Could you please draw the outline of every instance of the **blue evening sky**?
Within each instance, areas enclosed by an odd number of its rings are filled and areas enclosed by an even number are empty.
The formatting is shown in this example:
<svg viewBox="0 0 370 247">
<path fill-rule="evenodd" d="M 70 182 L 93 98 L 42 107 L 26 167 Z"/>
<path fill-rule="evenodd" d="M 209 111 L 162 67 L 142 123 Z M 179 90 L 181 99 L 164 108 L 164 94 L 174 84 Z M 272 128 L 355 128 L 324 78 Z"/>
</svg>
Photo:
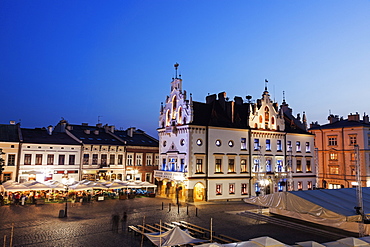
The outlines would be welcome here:
<svg viewBox="0 0 370 247">
<path fill-rule="evenodd" d="M 192 94 L 194 100 L 204 102 L 206 95 L 225 91 L 229 97 L 252 95 L 254 99 L 260 98 L 264 88 L 264 80 L 269 79 L 268 88 L 272 98 L 281 103 L 285 90 L 286 101 L 293 109 L 294 114 L 306 112 L 309 122 L 316 121 L 324 125 L 329 112 L 345 117 L 350 113 L 370 114 L 369 96 L 370 84 L 370 1 L 366 0 L 200 0 L 91 0 L 87 1 L 77 0 L 0 0 L 0 83 L 1 101 L 0 123 L 7 123 L 11 120 L 20 121 L 22 127 L 42 127 L 57 124 L 62 117 L 74 124 L 86 123 L 97 124 L 99 118 L 101 123 L 124 128 L 137 127 L 156 137 L 160 105 L 169 93 L 171 79 L 174 75 L 173 63 L 179 62 L 183 81 L 183 89 Z"/>
</svg>

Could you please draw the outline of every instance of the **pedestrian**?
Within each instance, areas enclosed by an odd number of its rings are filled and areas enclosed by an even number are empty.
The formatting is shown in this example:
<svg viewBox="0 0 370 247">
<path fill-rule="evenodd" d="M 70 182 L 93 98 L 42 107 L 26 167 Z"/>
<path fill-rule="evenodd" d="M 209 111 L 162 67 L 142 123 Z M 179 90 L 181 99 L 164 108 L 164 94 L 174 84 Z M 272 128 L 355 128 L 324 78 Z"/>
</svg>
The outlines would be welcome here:
<svg viewBox="0 0 370 247">
<path fill-rule="evenodd" d="M 118 233 L 119 219 L 119 214 L 116 213 L 112 215 L 112 231 L 116 233 Z"/>
<path fill-rule="evenodd" d="M 124 231 L 126 227 L 127 218 L 127 214 L 128 213 L 124 212 L 121 220 L 122 224 L 122 231 Z"/>
</svg>

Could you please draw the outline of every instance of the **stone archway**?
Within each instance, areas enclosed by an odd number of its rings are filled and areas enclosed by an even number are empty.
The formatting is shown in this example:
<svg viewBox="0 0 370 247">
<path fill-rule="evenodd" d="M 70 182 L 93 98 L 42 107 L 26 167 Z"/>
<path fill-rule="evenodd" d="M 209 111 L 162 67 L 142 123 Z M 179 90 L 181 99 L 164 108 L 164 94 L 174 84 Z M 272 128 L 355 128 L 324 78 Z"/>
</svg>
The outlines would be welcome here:
<svg viewBox="0 0 370 247">
<path fill-rule="evenodd" d="M 203 183 L 197 182 L 199 183 L 195 184 L 193 194 L 194 201 L 204 201 L 205 199 L 205 187 Z"/>
</svg>

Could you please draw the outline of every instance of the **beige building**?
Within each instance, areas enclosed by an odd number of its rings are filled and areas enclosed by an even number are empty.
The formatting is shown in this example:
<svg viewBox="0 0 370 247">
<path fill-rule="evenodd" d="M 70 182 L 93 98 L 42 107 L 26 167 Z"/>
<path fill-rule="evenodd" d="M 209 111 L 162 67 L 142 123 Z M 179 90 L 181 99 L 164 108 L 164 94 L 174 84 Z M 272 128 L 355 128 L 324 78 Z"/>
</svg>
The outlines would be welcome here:
<svg viewBox="0 0 370 247">
<path fill-rule="evenodd" d="M 317 153 L 318 171 L 318 186 L 322 188 L 332 189 L 356 187 L 358 183 L 356 179 L 356 165 L 359 165 L 361 178 L 361 186 L 370 187 L 370 125 L 368 116 L 364 115 L 361 121 L 360 116 L 357 112 L 356 114 L 349 114 L 347 119 L 339 118 L 339 116 L 330 115 L 328 118 L 329 123 L 324 125 L 320 125 L 316 123 L 311 124 L 310 132 L 315 135 L 315 148 Z"/>
<path fill-rule="evenodd" d="M 4 169 L 0 177 L 0 181 L 4 182 L 8 180 L 16 180 L 17 176 L 17 165 L 19 162 L 19 141 L 20 129 L 19 124 L 15 124 L 13 121 L 11 124 L 0 124 L 0 147 L 3 153 L 1 157 L 4 161 Z"/>
</svg>

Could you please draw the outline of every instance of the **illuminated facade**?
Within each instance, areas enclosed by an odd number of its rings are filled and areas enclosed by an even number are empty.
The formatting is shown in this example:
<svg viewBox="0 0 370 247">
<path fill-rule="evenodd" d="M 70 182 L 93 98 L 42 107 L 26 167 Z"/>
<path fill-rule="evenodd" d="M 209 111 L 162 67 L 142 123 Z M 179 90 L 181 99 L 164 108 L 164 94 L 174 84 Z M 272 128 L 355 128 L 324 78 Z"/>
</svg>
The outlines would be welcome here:
<svg viewBox="0 0 370 247">
<path fill-rule="evenodd" d="M 186 201 L 241 199 L 262 193 L 267 194 L 279 191 L 305 189 L 312 189 L 315 184 L 315 170 L 313 166 L 313 155 L 310 149 L 313 145 L 313 135 L 306 131 L 305 114 L 302 119 L 292 116 L 292 111 L 285 102 L 279 107 L 277 103 L 272 101 L 266 87 L 261 98 L 252 104 L 250 96 L 245 103 L 241 97 L 236 97 L 231 102 L 226 96 L 225 92 L 207 96 L 205 103 L 193 101 L 182 88 L 182 79 L 177 76 L 171 81 L 171 91 L 165 103 L 161 105 L 159 121 L 159 144 L 160 158 L 159 170 L 155 172 L 155 178 L 160 181 L 158 191 L 163 195 L 176 197 Z M 287 146 L 289 142 L 293 148 L 288 153 Z M 286 164 L 291 164 L 291 170 Z"/>
<path fill-rule="evenodd" d="M 4 161 L 4 169 L 0 178 L 0 181 L 15 180 L 17 176 L 17 168 L 19 153 L 19 140 L 20 128 L 19 124 L 16 124 L 12 122 L 12 124 L 0 124 L 0 147 L 3 153 L 1 157 Z"/>
<path fill-rule="evenodd" d="M 310 132 L 315 133 L 315 148 L 317 153 L 318 169 L 318 186 L 322 188 L 330 189 L 349 188 L 357 186 L 356 173 L 356 165 L 360 165 L 361 185 L 368 187 L 370 186 L 370 125 L 368 116 L 364 115 L 361 121 L 360 116 L 357 112 L 356 114 L 349 114 L 347 119 L 339 118 L 339 116 L 331 115 L 328 117 L 329 123 L 324 125 L 319 125 L 316 123 L 311 124 Z M 358 152 L 355 151 L 358 146 Z M 357 162 L 357 157 L 359 158 Z"/>
</svg>

